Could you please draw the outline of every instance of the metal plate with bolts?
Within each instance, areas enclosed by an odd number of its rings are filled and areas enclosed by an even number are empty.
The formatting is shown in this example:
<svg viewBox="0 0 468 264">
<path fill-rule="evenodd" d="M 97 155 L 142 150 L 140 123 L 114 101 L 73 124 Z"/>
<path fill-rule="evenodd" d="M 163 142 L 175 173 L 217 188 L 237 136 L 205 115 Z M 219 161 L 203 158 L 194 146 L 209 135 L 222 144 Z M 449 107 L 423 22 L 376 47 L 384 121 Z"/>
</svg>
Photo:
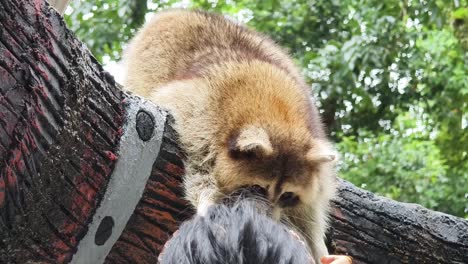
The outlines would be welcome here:
<svg viewBox="0 0 468 264">
<path fill-rule="evenodd" d="M 123 134 L 120 141 L 117 163 L 109 181 L 105 194 L 88 228 L 88 232 L 78 244 L 77 250 L 72 259 L 71 263 L 83 264 L 94 263 L 92 264 L 103 263 L 113 246 L 120 236 L 142 195 L 151 172 L 152 166 L 158 155 L 161 145 L 166 118 L 166 114 L 154 105 L 137 97 L 128 98 L 126 109 L 126 122 L 123 128 Z"/>
</svg>

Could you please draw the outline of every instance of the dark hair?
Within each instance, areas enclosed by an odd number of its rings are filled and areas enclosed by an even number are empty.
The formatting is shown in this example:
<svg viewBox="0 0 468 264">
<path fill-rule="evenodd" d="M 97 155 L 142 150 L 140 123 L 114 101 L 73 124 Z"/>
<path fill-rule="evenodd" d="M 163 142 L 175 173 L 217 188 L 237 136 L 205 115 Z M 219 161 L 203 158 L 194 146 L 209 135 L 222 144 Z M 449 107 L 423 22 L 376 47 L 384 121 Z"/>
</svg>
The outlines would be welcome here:
<svg viewBox="0 0 468 264">
<path fill-rule="evenodd" d="M 231 205 L 215 205 L 208 209 L 206 216 L 197 216 L 181 225 L 180 229 L 166 245 L 160 257 L 161 264 L 264 264 L 268 263 L 287 264 L 306 264 L 314 263 L 305 244 L 293 236 L 286 226 L 276 222 L 266 215 L 259 208 L 258 202 L 251 199 L 243 199 Z"/>
</svg>

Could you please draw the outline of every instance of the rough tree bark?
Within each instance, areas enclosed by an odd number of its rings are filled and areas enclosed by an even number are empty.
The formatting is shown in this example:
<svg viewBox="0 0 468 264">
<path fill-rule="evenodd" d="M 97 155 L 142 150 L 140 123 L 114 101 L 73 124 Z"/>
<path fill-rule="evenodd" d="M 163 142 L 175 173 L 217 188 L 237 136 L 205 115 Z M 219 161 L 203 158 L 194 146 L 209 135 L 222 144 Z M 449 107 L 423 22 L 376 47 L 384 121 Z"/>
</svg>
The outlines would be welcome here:
<svg viewBox="0 0 468 264">
<path fill-rule="evenodd" d="M 122 92 L 115 83 L 71 32 L 67 30 L 61 17 L 42 0 L 0 0 L 0 263 L 25 263 L 29 261 L 49 263 L 155 263 L 162 246 L 181 222 L 193 214 L 181 196 L 180 181 L 183 174 L 183 154 L 177 143 L 177 136 L 171 125 L 173 121 L 171 117 L 151 104 Z M 351 254 L 357 263 L 468 263 L 468 222 L 460 218 L 428 210 L 417 205 L 400 203 L 376 196 L 341 180 L 339 195 L 335 202 L 328 247 L 336 254 Z M 122 171 L 131 171 L 137 163 L 138 170 L 125 176 Z M 145 170 L 143 181 L 133 175 Z M 123 206 L 132 197 L 137 197 L 133 204 Z M 116 204 L 122 203 L 121 209 L 109 211 Z"/>
</svg>

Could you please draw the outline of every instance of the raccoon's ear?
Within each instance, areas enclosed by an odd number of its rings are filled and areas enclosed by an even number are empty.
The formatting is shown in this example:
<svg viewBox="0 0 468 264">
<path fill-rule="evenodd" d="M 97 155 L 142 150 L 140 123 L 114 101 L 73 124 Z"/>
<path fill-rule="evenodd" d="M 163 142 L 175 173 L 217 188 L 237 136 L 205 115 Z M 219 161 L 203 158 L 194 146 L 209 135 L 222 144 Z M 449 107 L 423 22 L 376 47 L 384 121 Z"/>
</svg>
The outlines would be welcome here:
<svg viewBox="0 0 468 264">
<path fill-rule="evenodd" d="M 270 141 L 269 137 L 266 131 L 262 128 L 254 126 L 248 126 L 242 129 L 241 129 L 238 135 L 231 138 L 229 146 L 229 151 L 232 156 L 236 158 L 240 158 L 242 157 L 249 158 L 253 157 L 260 158 L 268 156 L 273 153 L 273 148 Z"/>
<path fill-rule="evenodd" d="M 306 155 L 307 160 L 314 163 L 334 162 L 338 159 L 338 155 L 331 145 L 331 144 L 322 140 L 314 140 L 312 146 Z"/>
</svg>

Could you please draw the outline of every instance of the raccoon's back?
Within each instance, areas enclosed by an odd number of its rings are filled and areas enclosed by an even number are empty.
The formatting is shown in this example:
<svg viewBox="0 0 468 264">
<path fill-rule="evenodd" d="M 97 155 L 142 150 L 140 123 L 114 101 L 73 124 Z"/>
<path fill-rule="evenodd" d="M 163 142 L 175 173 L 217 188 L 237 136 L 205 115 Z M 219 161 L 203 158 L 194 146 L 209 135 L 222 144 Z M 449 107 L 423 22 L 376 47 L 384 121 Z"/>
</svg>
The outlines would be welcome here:
<svg viewBox="0 0 468 264">
<path fill-rule="evenodd" d="M 218 65 L 228 62 L 258 60 L 272 64 L 286 71 L 302 85 L 302 81 L 297 70 L 287 55 L 268 38 L 231 21 L 219 15 L 196 11 L 172 10 L 157 14 L 148 24 L 144 26 L 131 43 L 125 57 L 127 68 L 127 74 L 125 84 L 127 89 L 146 97 L 152 89 L 156 89 L 165 83 L 175 80 L 188 79 L 203 76 L 208 73 L 209 68 L 214 65 Z"/>
</svg>

